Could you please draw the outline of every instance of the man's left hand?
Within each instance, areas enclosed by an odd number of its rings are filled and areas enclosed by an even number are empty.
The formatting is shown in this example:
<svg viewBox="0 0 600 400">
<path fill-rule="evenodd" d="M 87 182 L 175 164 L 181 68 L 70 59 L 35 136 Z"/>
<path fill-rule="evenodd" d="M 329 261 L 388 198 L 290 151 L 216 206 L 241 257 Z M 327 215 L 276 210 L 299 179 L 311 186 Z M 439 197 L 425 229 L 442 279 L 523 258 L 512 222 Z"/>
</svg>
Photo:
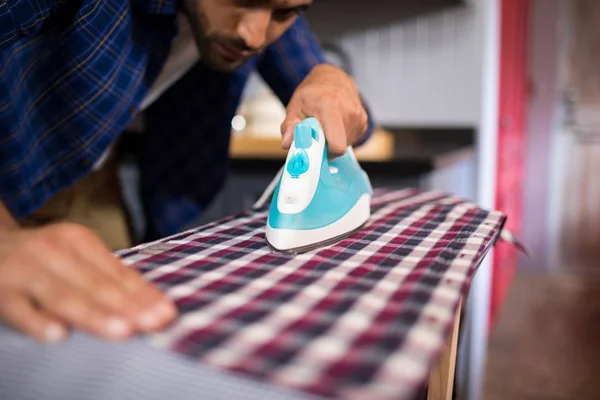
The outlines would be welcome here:
<svg viewBox="0 0 600 400">
<path fill-rule="evenodd" d="M 332 158 L 343 155 L 349 145 L 353 145 L 360 141 L 366 133 L 368 124 L 368 117 L 360 98 L 357 86 L 350 76 L 341 69 L 332 65 L 320 64 L 315 66 L 302 83 L 298 86 L 287 107 L 287 116 L 281 127 L 283 137 L 282 142 L 283 148 L 287 150 L 291 145 L 293 138 L 294 127 L 305 118 L 314 117 L 321 123 L 327 140 L 329 155 Z"/>
</svg>

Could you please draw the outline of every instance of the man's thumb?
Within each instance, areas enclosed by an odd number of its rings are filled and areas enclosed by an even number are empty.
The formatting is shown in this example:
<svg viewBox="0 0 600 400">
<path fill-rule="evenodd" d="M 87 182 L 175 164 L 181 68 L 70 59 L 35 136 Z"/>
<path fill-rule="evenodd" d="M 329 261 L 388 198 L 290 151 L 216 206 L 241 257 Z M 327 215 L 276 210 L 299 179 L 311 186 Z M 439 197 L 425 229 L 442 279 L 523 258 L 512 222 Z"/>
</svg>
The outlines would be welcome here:
<svg viewBox="0 0 600 400">
<path fill-rule="evenodd" d="M 284 121 L 281 126 L 282 141 L 282 145 L 283 149 L 287 150 L 290 148 L 293 138 L 293 134 L 295 127 L 301 120 L 301 119 L 294 115 L 288 115 Z"/>
</svg>

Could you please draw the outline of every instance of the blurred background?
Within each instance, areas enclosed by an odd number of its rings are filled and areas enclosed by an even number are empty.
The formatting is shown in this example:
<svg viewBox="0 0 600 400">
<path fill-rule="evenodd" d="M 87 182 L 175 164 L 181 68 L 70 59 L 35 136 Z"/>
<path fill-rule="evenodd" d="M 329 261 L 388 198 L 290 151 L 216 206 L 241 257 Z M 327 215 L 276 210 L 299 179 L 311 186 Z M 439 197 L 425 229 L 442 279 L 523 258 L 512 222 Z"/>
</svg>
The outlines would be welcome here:
<svg viewBox="0 0 600 400">
<path fill-rule="evenodd" d="M 373 139 L 356 153 L 375 186 L 408 187 L 454 192 L 487 208 L 501 210 L 508 215 L 507 227 L 530 248 L 534 256 L 527 258 L 511 246 L 499 244 L 481 266 L 471 287 L 459 347 L 456 398 L 481 399 L 600 399 L 600 352 L 600 224 L 600 180 L 594 177 L 600 169 L 600 0 L 581 0 L 316 0 L 308 15 L 309 22 L 325 48 L 330 62 L 338 64 L 354 77 L 372 109 L 378 128 Z M 259 77 L 253 75 L 232 125 L 231 168 L 225 189 L 199 224 L 246 209 L 257 199 L 279 169 L 286 154 L 280 148 L 279 127 L 285 115 L 283 106 Z M 135 181 L 135 169 L 124 166 L 121 179 Z M 135 215 L 135 201 L 129 201 Z"/>
</svg>

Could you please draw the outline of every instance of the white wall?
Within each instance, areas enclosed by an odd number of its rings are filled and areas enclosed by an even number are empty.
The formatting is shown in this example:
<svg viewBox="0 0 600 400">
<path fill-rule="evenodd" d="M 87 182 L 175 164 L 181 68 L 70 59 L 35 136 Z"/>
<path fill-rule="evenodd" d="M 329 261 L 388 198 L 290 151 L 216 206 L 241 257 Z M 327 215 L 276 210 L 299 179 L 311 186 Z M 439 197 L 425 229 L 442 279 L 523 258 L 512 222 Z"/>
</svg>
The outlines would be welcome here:
<svg viewBox="0 0 600 400">
<path fill-rule="evenodd" d="M 479 40 L 481 31 L 482 3 L 487 0 L 468 0 L 466 5 L 450 6 L 419 15 L 414 2 L 374 0 L 365 8 L 366 2 L 346 0 L 344 6 L 338 1 L 316 1 L 308 15 L 312 27 L 323 41 L 336 41 L 351 57 L 355 78 L 372 106 L 377 119 L 381 124 L 419 127 L 456 126 L 477 126 L 480 109 L 479 105 L 481 65 Z"/>
<path fill-rule="evenodd" d="M 477 190 L 476 201 L 480 207 L 491 209 L 495 208 L 498 122 L 500 56 L 501 0 L 483 0 L 481 4 L 481 16 L 479 20 L 479 41 L 480 56 L 477 61 L 481 66 L 481 72 L 477 78 L 480 83 L 479 98 L 481 107 L 478 119 L 477 145 L 476 149 L 477 155 L 476 169 L 477 173 Z M 467 305 L 471 314 L 465 324 L 464 347 L 462 353 L 463 361 L 459 366 L 462 371 L 459 375 L 460 400 L 477 400 L 481 398 L 486 368 L 491 286 L 492 278 L 492 264 L 494 249 L 492 248 L 481 264 L 471 284 Z"/>
</svg>

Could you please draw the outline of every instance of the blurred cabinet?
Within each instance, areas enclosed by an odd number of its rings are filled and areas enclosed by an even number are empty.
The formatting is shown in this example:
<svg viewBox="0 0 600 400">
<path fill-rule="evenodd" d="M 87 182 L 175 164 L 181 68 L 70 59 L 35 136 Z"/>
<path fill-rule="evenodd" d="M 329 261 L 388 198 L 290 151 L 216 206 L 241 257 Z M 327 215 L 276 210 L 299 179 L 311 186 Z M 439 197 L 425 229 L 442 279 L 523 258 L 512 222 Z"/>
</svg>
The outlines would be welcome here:
<svg viewBox="0 0 600 400">
<path fill-rule="evenodd" d="M 597 177 L 600 166 L 600 55 L 598 49 L 600 45 L 600 2 L 596 0 L 573 0 L 569 2 L 570 9 L 568 26 L 570 35 L 567 45 L 567 56 L 562 59 L 566 72 L 560 88 L 564 95 L 566 114 L 562 133 L 559 138 L 563 166 L 560 176 L 557 193 L 559 197 L 557 210 L 559 231 L 558 236 L 558 263 L 570 265 L 570 269 L 581 268 L 596 268 L 600 257 L 600 208 L 598 204 L 600 193 L 600 182 Z"/>
</svg>

